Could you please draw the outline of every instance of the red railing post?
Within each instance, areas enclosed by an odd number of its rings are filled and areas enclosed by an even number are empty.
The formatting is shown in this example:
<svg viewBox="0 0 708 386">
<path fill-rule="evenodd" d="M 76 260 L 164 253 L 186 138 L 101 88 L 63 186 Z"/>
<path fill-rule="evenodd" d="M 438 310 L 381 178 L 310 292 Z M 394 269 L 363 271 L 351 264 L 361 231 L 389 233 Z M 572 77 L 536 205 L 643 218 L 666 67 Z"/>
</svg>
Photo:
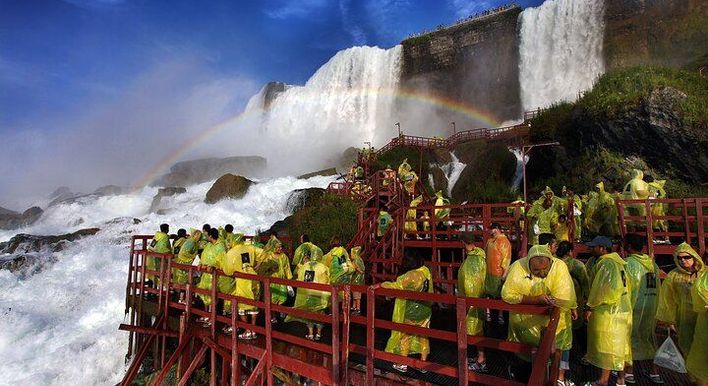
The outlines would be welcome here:
<svg viewBox="0 0 708 386">
<path fill-rule="evenodd" d="M 267 277 L 263 282 L 265 288 L 264 292 L 265 310 L 266 348 L 266 369 L 264 372 L 268 386 L 273 386 L 273 380 L 271 371 L 273 358 L 272 331 L 272 325 L 271 320 L 272 316 L 271 303 L 271 294 L 270 281 Z M 235 330 L 234 334 L 236 334 Z"/>
<path fill-rule="evenodd" d="M 459 296 L 456 300 L 457 339 L 458 359 L 458 377 L 460 386 L 467 386 L 469 382 L 469 377 L 467 365 L 468 361 L 468 354 L 466 318 L 467 310 L 465 299 Z"/>
<path fill-rule="evenodd" d="M 375 291 L 376 285 L 368 287 L 367 292 L 367 323 L 366 330 L 367 334 L 366 361 L 366 385 L 374 385 L 374 362 L 375 340 Z"/>
<path fill-rule="evenodd" d="M 691 244 L 691 235 L 690 226 L 687 207 L 687 203 L 685 198 L 681 200 L 683 219 L 684 219 L 685 235 L 685 241 L 686 243 Z"/>
<path fill-rule="evenodd" d="M 696 210 L 697 232 L 699 252 L 700 255 L 703 256 L 706 250 L 706 238 L 704 218 L 703 209 L 703 201 L 700 197 L 695 199 Z"/>
</svg>

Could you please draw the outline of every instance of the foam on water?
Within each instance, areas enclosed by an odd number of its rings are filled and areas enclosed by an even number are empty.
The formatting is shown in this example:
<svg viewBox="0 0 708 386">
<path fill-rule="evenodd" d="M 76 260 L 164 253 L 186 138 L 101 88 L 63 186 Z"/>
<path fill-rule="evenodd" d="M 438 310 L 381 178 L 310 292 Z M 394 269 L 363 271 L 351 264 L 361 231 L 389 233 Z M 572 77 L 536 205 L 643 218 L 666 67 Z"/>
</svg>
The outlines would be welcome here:
<svg viewBox="0 0 708 386">
<path fill-rule="evenodd" d="M 36 225 L 25 229 L 0 234 L 0 241 L 5 241 L 16 233 L 47 234 L 65 233 L 90 226 L 101 227 L 101 232 L 70 244 L 65 250 L 55 253 L 58 261 L 44 270 L 23 280 L 6 270 L 0 270 L 0 355 L 1 384 L 46 385 L 113 385 L 119 382 L 125 371 L 124 356 L 127 350 L 127 334 L 118 330 L 118 325 L 124 321 L 124 300 L 131 234 L 152 234 L 161 222 L 170 223 L 172 233 L 179 228 L 199 227 L 204 223 L 219 225 L 230 223 L 238 230 L 249 233 L 266 228 L 289 215 L 286 202 L 291 190 L 312 187 L 325 187 L 334 177 L 315 177 L 305 180 L 286 177 L 261 182 L 251 187 L 243 199 L 222 201 L 211 206 L 202 202 L 211 183 L 190 186 L 185 194 L 163 199 L 164 204 L 175 209 L 166 215 L 146 214 L 157 188 L 147 188 L 130 194 L 104 197 L 87 197 L 76 203 L 50 207 Z M 140 218 L 142 223 L 134 224 L 132 217 Z M 83 223 L 75 225 L 79 218 Z"/>
</svg>

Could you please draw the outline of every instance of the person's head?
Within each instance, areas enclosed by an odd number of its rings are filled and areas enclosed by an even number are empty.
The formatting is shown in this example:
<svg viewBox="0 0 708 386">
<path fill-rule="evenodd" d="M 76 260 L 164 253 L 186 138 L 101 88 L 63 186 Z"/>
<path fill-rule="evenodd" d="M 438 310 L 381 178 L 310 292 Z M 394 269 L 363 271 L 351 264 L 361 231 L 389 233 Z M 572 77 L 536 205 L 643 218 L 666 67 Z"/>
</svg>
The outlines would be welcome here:
<svg viewBox="0 0 708 386">
<path fill-rule="evenodd" d="M 202 236 L 202 232 L 199 230 L 194 229 L 192 233 L 192 239 L 196 240 L 200 240 Z"/>
<path fill-rule="evenodd" d="M 612 250 L 612 241 L 608 237 L 604 236 L 596 236 L 592 241 L 586 244 L 590 248 L 590 252 L 592 256 L 597 257 L 610 253 Z"/>
<path fill-rule="evenodd" d="M 567 256 L 572 256 L 573 246 L 572 242 L 566 241 L 564 240 L 559 243 L 557 248 L 556 250 L 556 254 L 559 258 L 563 258 Z"/>
<path fill-rule="evenodd" d="M 303 243 L 309 242 L 310 240 L 309 236 L 306 234 L 302 234 L 300 237 L 300 241 L 301 245 Z"/>
<path fill-rule="evenodd" d="M 341 246 L 341 244 L 339 236 L 336 236 L 336 235 L 332 237 L 330 241 L 330 248 L 333 248 Z"/>
<path fill-rule="evenodd" d="M 647 173 L 644 177 L 644 181 L 648 183 L 656 181 L 652 175 L 648 174 Z"/>
<path fill-rule="evenodd" d="M 637 253 L 641 252 L 646 244 L 646 238 L 639 234 L 634 233 L 630 233 L 625 236 L 624 245 L 627 252 L 632 253 Z"/>
<path fill-rule="evenodd" d="M 187 234 L 187 233 L 186 229 L 182 229 L 184 228 L 178 230 L 177 235 L 178 238 L 186 238 Z"/>
<path fill-rule="evenodd" d="M 424 211 L 423 216 L 425 217 L 429 217 L 429 213 L 428 211 Z"/>
<path fill-rule="evenodd" d="M 689 244 L 684 242 L 678 246 L 674 252 L 675 259 L 678 266 L 686 271 L 691 272 L 695 272 L 699 270 L 703 264 L 700 260 L 700 256 Z"/>
<path fill-rule="evenodd" d="M 466 249 L 470 249 L 474 248 L 474 240 L 475 238 L 473 232 L 470 231 L 462 232 L 461 239 L 465 248 Z"/>
<path fill-rule="evenodd" d="M 497 222 L 495 222 L 491 224 L 490 228 L 490 232 L 493 236 L 497 237 L 496 236 L 502 233 L 502 229 L 501 225 Z"/>
<path fill-rule="evenodd" d="M 228 233 L 233 233 L 234 229 L 234 228 L 232 224 L 226 224 L 224 228 L 225 232 Z"/>
<path fill-rule="evenodd" d="M 539 245 L 546 245 L 552 254 L 556 253 L 557 244 L 555 235 L 551 233 L 541 233 L 539 236 Z"/>
<path fill-rule="evenodd" d="M 562 224 L 565 224 L 567 221 L 567 216 L 564 214 L 562 214 L 558 216 L 558 222 Z"/>
<path fill-rule="evenodd" d="M 202 232 L 206 233 L 208 237 L 211 227 L 210 224 L 204 224 L 202 227 Z"/>
<path fill-rule="evenodd" d="M 411 248 L 405 249 L 405 252 L 400 266 L 399 275 L 415 269 L 421 268 L 424 264 L 423 259 L 417 251 Z"/>
<path fill-rule="evenodd" d="M 218 240 L 219 236 L 219 234 L 218 229 L 214 228 L 210 228 L 208 232 L 208 241 L 212 242 L 216 242 Z"/>
<path fill-rule="evenodd" d="M 162 233 L 168 233 L 169 231 L 169 225 L 167 224 L 161 224 L 159 228 Z"/>
<path fill-rule="evenodd" d="M 536 245 L 531 247 L 529 251 L 529 268 L 533 276 L 541 278 L 545 278 L 548 274 L 550 270 L 552 261 L 552 256 L 551 252 L 546 245 Z"/>
</svg>

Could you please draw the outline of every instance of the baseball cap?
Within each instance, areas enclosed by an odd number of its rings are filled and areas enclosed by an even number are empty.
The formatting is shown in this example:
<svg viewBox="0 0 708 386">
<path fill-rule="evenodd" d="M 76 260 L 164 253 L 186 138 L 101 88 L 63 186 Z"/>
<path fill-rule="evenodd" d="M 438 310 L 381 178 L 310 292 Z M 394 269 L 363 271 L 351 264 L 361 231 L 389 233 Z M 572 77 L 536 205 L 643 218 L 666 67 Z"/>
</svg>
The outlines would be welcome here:
<svg viewBox="0 0 708 386">
<path fill-rule="evenodd" d="M 612 248 L 612 242 L 609 237 L 603 236 L 596 236 L 593 240 L 586 244 L 589 247 L 599 246 L 603 246 L 608 249 Z"/>
</svg>

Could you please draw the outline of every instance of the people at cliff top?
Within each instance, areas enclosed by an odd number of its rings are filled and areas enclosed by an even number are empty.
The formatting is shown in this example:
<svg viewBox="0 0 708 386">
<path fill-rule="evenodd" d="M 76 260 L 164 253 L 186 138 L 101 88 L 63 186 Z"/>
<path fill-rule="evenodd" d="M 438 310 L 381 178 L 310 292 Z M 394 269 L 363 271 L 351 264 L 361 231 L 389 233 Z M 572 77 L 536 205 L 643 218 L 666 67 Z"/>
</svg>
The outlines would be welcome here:
<svg viewBox="0 0 708 386">
<path fill-rule="evenodd" d="M 659 278 L 659 268 L 652 256 L 641 253 L 646 244 L 646 238 L 638 234 L 628 234 L 624 239 L 625 250 L 627 254 L 626 265 L 627 279 L 629 283 L 632 308 L 631 357 L 625 368 L 625 380 L 629 383 L 635 383 L 634 368 L 634 362 L 641 361 L 651 361 L 651 371 L 649 375 L 651 381 L 655 383 L 663 383 L 657 367 L 653 362 L 657 349 L 656 337 L 654 333 L 656 325 L 656 316 L 661 290 L 661 282 Z"/>
<path fill-rule="evenodd" d="M 693 299 L 691 295 L 691 290 L 694 284 L 705 269 L 703 262 L 699 254 L 688 243 L 681 243 L 675 250 L 673 255 L 676 267 L 668 273 L 662 284 L 656 318 L 659 325 L 677 333 L 678 347 L 685 356 L 690 354 L 692 344 L 696 339 L 696 324 L 698 315 L 693 306 Z M 708 330 L 701 330 L 700 334 L 708 334 Z M 705 341 L 705 337 L 699 336 L 698 339 Z"/>
<path fill-rule="evenodd" d="M 487 264 L 485 250 L 474 245 L 474 235 L 470 232 L 465 232 L 462 236 L 463 247 L 466 257 L 459 269 L 458 273 L 457 294 L 460 296 L 480 298 L 485 295 L 485 282 L 487 275 Z M 483 335 L 484 309 L 476 307 L 470 307 L 467 312 L 466 321 L 467 334 L 473 336 Z M 477 356 L 472 356 L 468 363 L 468 368 L 473 371 L 480 372 L 487 372 L 486 358 L 484 348 L 477 346 Z"/>
<path fill-rule="evenodd" d="M 407 249 L 398 272 L 404 272 L 394 281 L 380 283 L 383 288 L 420 292 L 433 293 L 433 286 L 431 272 L 425 265 L 422 257 L 411 249 Z M 425 328 L 429 327 L 432 314 L 431 302 L 399 298 L 395 299 L 392 320 L 395 323 L 407 324 Z M 386 352 L 407 357 L 410 354 L 420 354 L 421 360 L 426 361 L 430 351 L 429 338 L 422 336 L 409 334 L 393 329 L 385 348 Z M 407 372 L 407 364 L 394 364 L 393 368 L 400 372 Z"/>
<path fill-rule="evenodd" d="M 577 317 L 576 305 L 576 299 L 573 282 L 567 267 L 564 263 L 553 256 L 547 245 L 535 245 L 530 248 L 528 256 L 514 262 L 510 268 L 502 289 L 501 296 L 504 301 L 511 304 L 531 304 L 561 307 L 560 319 L 557 327 L 555 346 L 562 352 L 561 363 L 561 368 L 566 368 L 569 360 L 569 351 L 572 345 L 572 319 Z M 549 315 L 536 315 L 511 312 L 509 319 L 508 340 L 538 346 L 543 329 L 548 325 Z M 520 355 L 525 361 L 530 361 L 529 357 L 525 355 Z"/>
<path fill-rule="evenodd" d="M 591 364 L 601 369 L 600 378 L 592 384 L 596 385 L 607 385 L 611 371 L 618 371 L 616 384 L 625 384 L 624 373 L 625 363 L 631 363 L 631 339 L 632 323 L 631 282 L 627 280 L 626 262 L 620 255 L 612 251 L 612 243 L 605 237 L 599 236 L 586 245 L 591 248 L 592 255 L 597 257 L 597 261 L 592 270 L 590 291 L 585 312 L 585 318 L 588 323 L 587 353 L 585 359 Z"/>
</svg>

